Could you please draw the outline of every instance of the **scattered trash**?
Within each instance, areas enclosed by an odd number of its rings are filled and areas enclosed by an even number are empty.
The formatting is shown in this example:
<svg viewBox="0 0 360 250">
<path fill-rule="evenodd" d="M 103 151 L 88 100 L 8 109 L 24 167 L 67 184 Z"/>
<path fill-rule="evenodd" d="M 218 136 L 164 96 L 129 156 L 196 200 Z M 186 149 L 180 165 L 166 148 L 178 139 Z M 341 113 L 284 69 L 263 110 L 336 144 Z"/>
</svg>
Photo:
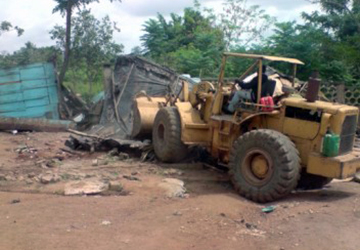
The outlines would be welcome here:
<svg viewBox="0 0 360 250">
<path fill-rule="evenodd" d="M 16 178 L 15 177 L 10 175 L 6 175 L 5 178 L 6 181 L 16 181 Z"/>
<path fill-rule="evenodd" d="M 166 178 L 162 180 L 162 182 L 158 186 L 164 189 L 165 189 L 165 193 L 168 198 L 176 198 L 174 197 L 184 198 L 186 190 L 184 186 L 184 182 L 178 179 L 170 178 Z"/>
<path fill-rule="evenodd" d="M 236 234 L 239 235 L 248 235 L 256 237 L 265 237 L 266 232 L 261 230 L 255 229 L 250 230 L 246 229 L 242 229 L 244 230 L 237 231 Z"/>
<path fill-rule="evenodd" d="M 46 161 L 45 165 L 47 166 L 45 167 L 51 168 L 55 168 L 55 167 L 60 165 L 60 161 L 56 159 L 54 159 Z"/>
<path fill-rule="evenodd" d="M 249 223 L 245 223 L 246 228 L 249 229 L 257 229 L 257 226 L 253 224 Z"/>
<path fill-rule="evenodd" d="M 28 146 L 29 145 L 21 145 L 15 150 L 18 154 L 22 154 L 26 153 L 31 154 L 36 154 L 38 150 L 36 148 Z"/>
<path fill-rule="evenodd" d="M 270 213 L 274 211 L 276 208 L 276 206 L 269 206 L 264 208 L 263 207 L 262 212 L 266 213 Z"/>
<path fill-rule="evenodd" d="M 31 179 L 26 179 L 25 183 L 26 181 L 26 184 L 30 185 L 34 183 Z"/>
<path fill-rule="evenodd" d="M 175 216 L 182 216 L 182 213 L 180 211 L 176 211 L 172 214 Z"/>
<path fill-rule="evenodd" d="M 106 220 L 104 222 L 103 220 L 101 224 L 105 226 L 107 226 L 111 225 L 111 222 Z"/>
<path fill-rule="evenodd" d="M 121 183 L 118 181 L 110 181 L 109 186 L 109 190 L 118 192 L 122 192 L 124 188 L 123 187 L 122 183 Z"/>
<path fill-rule="evenodd" d="M 10 202 L 12 204 L 20 203 L 20 199 L 15 199 Z"/>
<path fill-rule="evenodd" d="M 102 166 L 110 164 L 108 163 L 110 162 L 106 159 L 96 159 L 92 161 L 92 166 Z"/>
<path fill-rule="evenodd" d="M 119 154 L 118 148 L 114 148 L 108 152 L 108 155 L 111 156 L 118 156 Z"/>
<path fill-rule="evenodd" d="M 75 137 L 71 135 L 67 141 L 66 139 L 65 146 L 66 146 L 73 150 L 79 150 L 93 152 L 107 152 L 111 156 L 118 156 L 120 160 L 125 160 L 130 158 L 129 154 L 125 151 L 130 151 L 136 153 L 138 149 L 141 152 L 148 147 L 152 143 L 149 141 L 125 140 L 119 139 L 107 138 L 103 138 L 95 135 L 87 134 L 77 131 L 73 130 L 69 130 L 69 132 L 82 136 L 83 137 Z"/>
<path fill-rule="evenodd" d="M 6 176 L 4 174 L 0 174 L 0 181 L 6 181 Z"/>
<path fill-rule="evenodd" d="M 181 171 L 176 169 L 170 168 L 171 169 L 164 170 L 163 174 L 166 175 L 177 175 L 182 176 L 184 173 Z"/>
<path fill-rule="evenodd" d="M 94 159 L 92 162 L 92 166 L 98 166 L 98 159 Z"/>
<path fill-rule="evenodd" d="M 127 175 L 123 175 L 123 179 L 124 178 L 131 181 L 141 181 L 139 178 L 131 175 L 132 176 Z"/>
<path fill-rule="evenodd" d="M 126 160 L 130 159 L 130 158 L 129 154 L 121 152 L 118 156 L 119 158 L 119 160 Z"/>
<path fill-rule="evenodd" d="M 360 172 L 356 173 L 353 179 L 354 182 L 360 183 L 360 173 L 358 173 Z"/>
<path fill-rule="evenodd" d="M 45 175 L 40 175 L 39 178 L 40 178 L 40 182 L 43 184 L 47 184 L 59 182 L 61 179 L 61 177 L 59 175 L 55 174 L 43 174 Z"/>
</svg>

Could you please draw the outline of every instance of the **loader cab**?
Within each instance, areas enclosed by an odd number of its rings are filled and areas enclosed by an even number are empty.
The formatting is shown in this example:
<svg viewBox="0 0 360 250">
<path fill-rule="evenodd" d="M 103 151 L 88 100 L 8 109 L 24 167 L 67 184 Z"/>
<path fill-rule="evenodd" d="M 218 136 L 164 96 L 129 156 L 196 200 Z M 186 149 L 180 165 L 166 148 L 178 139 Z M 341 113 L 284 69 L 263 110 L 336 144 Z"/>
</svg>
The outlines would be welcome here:
<svg viewBox="0 0 360 250">
<path fill-rule="evenodd" d="M 252 99 L 243 99 L 236 110 L 237 111 L 245 110 L 254 113 L 265 111 L 270 111 L 273 109 L 269 107 L 274 100 L 272 99 L 276 85 L 276 81 L 269 79 L 264 82 L 264 69 L 265 61 L 270 62 L 282 62 L 290 64 L 292 66 L 293 72 L 291 82 L 289 88 L 294 87 L 297 68 L 297 65 L 303 65 L 304 63 L 296 59 L 270 56 L 248 54 L 232 53 L 225 52 L 223 55 L 221 67 L 218 82 L 218 90 L 215 95 L 212 107 L 212 115 L 220 115 L 224 114 L 224 109 L 229 102 L 236 91 L 237 90 L 231 92 L 224 86 L 225 72 L 227 62 L 229 57 L 235 57 L 241 59 L 249 59 L 254 60 L 252 64 L 237 80 L 242 81 L 255 71 L 257 80 L 256 93 L 252 92 Z M 276 106 L 275 103 L 272 105 Z"/>
</svg>

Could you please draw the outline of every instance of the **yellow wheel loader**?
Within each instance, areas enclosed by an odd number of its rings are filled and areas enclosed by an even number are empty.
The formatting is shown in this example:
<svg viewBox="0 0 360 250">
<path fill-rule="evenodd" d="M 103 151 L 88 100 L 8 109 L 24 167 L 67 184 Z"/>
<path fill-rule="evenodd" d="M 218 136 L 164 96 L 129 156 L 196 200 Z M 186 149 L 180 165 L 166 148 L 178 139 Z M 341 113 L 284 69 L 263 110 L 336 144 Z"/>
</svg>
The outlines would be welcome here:
<svg viewBox="0 0 360 250">
<path fill-rule="evenodd" d="M 358 117 L 358 108 L 350 106 L 316 100 L 318 95 L 319 81 L 315 76 L 309 80 L 307 97 L 303 98 L 293 93 L 297 66 L 304 64 L 296 59 L 269 56 L 232 53 L 224 53 L 217 88 L 208 82 L 201 82 L 188 91 L 184 83 L 182 101 L 168 102 L 152 100 L 151 97 L 140 97 L 136 101 L 138 109 L 138 122 L 142 124 L 140 116 L 142 112 L 148 132 L 152 126 L 152 137 L 155 154 L 160 160 L 166 162 L 177 162 L 186 158 L 189 145 L 202 145 L 221 164 L 228 167 L 232 183 L 239 194 L 255 202 L 270 202 L 286 196 L 296 187 L 309 188 L 319 188 L 328 183 L 334 178 L 343 179 L 354 175 L 360 167 L 360 157 L 353 151 Z M 243 81 L 252 71 L 256 70 L 256 93 L 252 93 L 253 98 L 240 100 L 233 113 L 225 112 L 235 93 L 224 86 L 224 78 L 226 63 L 229 57 L 253 59 L 254 63 L 238 80 Z M 274 98 L 274 80 L 271 84 L 270 76 L 264 83 L 263 61 L 279 62 L 291 64 L 294 72 L 289 86 L 283 87 L 280 95 Z M 141 107 L 155 107 L 150 111 L 144 112 Z"/>
</svg>

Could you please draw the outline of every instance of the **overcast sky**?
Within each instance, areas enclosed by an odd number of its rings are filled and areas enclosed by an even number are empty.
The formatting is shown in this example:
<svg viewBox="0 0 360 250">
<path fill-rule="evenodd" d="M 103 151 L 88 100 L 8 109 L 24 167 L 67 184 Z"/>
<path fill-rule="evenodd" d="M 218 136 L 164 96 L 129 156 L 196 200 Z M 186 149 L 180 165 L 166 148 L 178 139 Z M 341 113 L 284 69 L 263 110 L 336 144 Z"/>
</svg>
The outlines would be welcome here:
<svg viewBox="0 0 360 250">
<path fill-rule="evenodd" d="M 52 10 L 56 3 L 52 0 L 0 0 L 0 22 L 4 20 L 10 21 L 13 25 L 17 25 L 26 31 L 21 37 L 17 37 L 15 32 L 4 33 L 0 37 L 0 51 L 6 51 L 11 52 L 18 49 L 23 46 L 25 42 L 29 41 L 35 44 L 39 47 L 52 45 L 56 44 L 50 38 L 49 32 L 55 24 L 64 25 L 65 19 L 59 14 L 52 14 Z M 89 6 L 96 17 L 99 18 L 109 15 L 112 21 L 117 22 L 117 26 L 121 29 L 121 33 L 116 33 L 115 38 L 116 42 L 121 43 L 125 46 L 125 52 L 129 53 L 133 47 L 141 45 L 139 38 L 142 34 L 142 26 L 146 20 L 155 16 L 159 12 L 165 16 L 172 12 L 179 13 L 185 8 L 193 5 L 193 0 L 122 0 L 122 3 L 117 2 L 111 3 L 105 0 L 101 0 L 100 3 L 94 3 Z M 249 5 L 259 5 L 271 15 L 277 17 L 278 21 L 290 21 L 294 20 L 301 21 L 300 13 L 304 11 L 309 12 L 315 10 L 317 6 L 312 5 L 307 0 L 248 0 Z M 222 10 L 222 0 L 199 0 L 202 6 L 214 8 L 216 10 Z"/>
</svg>

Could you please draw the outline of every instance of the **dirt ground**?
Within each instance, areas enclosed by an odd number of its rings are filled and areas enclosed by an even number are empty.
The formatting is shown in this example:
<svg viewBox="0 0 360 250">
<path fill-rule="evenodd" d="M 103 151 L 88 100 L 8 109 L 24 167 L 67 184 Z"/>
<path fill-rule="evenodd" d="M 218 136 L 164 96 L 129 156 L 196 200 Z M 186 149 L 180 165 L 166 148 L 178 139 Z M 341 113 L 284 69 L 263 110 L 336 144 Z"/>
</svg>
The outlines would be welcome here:
<svg viewBox="0 0 360 250">
<path fill-rule="evenodd" d="M 333 182 L 321 190 L 305 192 L 295 192 L 283 200 L 269 204 L 256 204 L 237 195 L 233 190 L 226 173 L 209 168 L 205 168 L 200 163 L 167 165 L 141 162 L 136 159 L 119 160 L 104 153 L 90 153 L 68 151 L 64 145 L 65 140 L 70 136 L 66 133 L 24 133 L 13 135 L 9 133 L 0 133 L 1 142 L 0 149 L 0 249 L 9 250 L 14 249 L 74 249 L 101 250 L 124 249 L 128 250 L 189 249 L 257 249 L 275 250 L 286 249 L 341 249 L 354 250 L 360 249 L 359 229 L 360 225 L 360 184 L 351 181 Z M 97 195 L 64 196 L 65 188 L 69 183 L 93 180 L 120 184 L 118 189 Z M 176 178 L 185 182 L 186 194 L 181 198 L 169 198 L 159 185 L 166 178 Z M 267 215 L 260 209 L 270 205 L 276 205 L 275 210 Z"/>
</svg>

